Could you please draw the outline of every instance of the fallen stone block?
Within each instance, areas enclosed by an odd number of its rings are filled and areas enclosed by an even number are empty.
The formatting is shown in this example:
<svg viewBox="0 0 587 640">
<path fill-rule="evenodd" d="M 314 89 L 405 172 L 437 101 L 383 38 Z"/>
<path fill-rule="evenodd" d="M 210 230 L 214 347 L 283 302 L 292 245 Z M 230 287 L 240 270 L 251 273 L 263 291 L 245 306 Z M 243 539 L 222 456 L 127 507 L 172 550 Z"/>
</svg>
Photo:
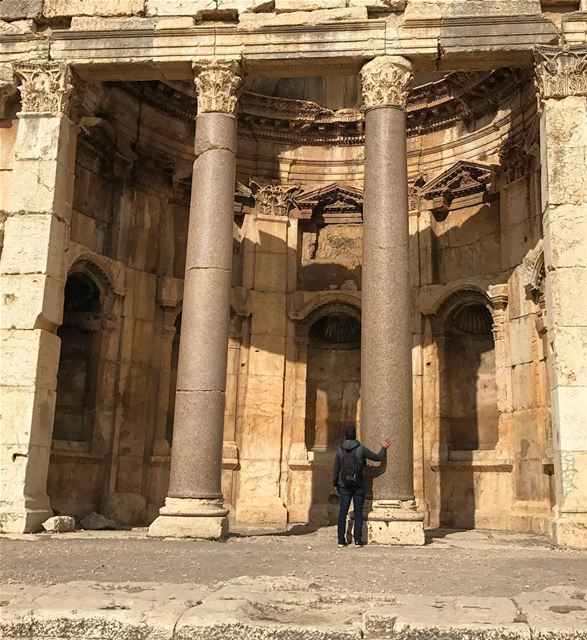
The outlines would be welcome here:
<svg viewBox="0 0 587 640">
<path fill-rule="evenodd" d="M 74 518 L 70 516 L 54 516 L 48 519 L 42 524 L 45 531 L 52 533 L 63 533 L 75 531 L 76 524 Z"/>
<path fill-rule="evenodd" d="M 82 526 L 86 529 L 91 530 L 97 530 L 114 529 L 118 528 L 115 522 L 111 520 L 100 514 L 93 512 L 83 518 L 80 522 Z"/>
</svg>

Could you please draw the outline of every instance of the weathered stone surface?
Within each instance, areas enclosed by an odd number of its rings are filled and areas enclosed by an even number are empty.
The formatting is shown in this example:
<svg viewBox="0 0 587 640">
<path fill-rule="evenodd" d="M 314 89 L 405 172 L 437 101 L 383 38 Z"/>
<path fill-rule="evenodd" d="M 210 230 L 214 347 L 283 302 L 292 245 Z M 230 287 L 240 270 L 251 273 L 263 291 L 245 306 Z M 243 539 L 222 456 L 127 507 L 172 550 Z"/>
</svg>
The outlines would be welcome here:
<svg viewBox="0 0 587 640">
<path fill-rule="evenodd" d="M 192 16 L 197 17 L 207 13 L 211 14 L 233 12 L 237 14 L 241 13 L 258 12 L 269 10 L 273 3 L 268 0 L 147 0 L 146 9 L 148 16 Z"/>
<path fill-rule="evenodd" d="M 248 637 L 260 639 L 282 637 L 292 640 L 353 640 L 360 636 L 373 639 L 399 637 L 411 640 L 426 637 L 478 640 L 547 638 L 551 640 L 569 640 L 583 637 L 587 626 L 582 589 L 564 587 L 552 588 L 539 592 L 523 593 L 513 599 L 498 597 L 473 597 L 415 596 L 355 592 L 351 598 L 345 592 L 323 593 L 306 580 L 263 576 L 257 579 L 242 577 L 227 582 L 213 591 L 197 585 L 176 585 L 156 583 L 110 583 L 74 582 L 66 585 L 36 586 L 8 585 L 2 589 L 3 611 L 0 627 L 4 638 L 20 638 L 25 628 L 33 628 L 36 635 L 66 639 L 89 635 L 97 639 L 113 637 L 140 635 L 154 640 L 163 637 L 235 640 Z M 343 602 L 346 615 L 341 617 L 340 609 Z"/>
<path fill-rule="evenodd" d="M 41 14 L 43 7 L 43 0 L 0 0 L 0 20 L 19 20 L 31 18 L 38 18 Z"/>
<path fill-rule="evenodd" d="M 70 516 L 54 516 L 43 522 L 43 528 L 50 533 L 62 533 L 75 531 L 75 519 Z"/>
<path fill-rule="evenodd" d="M 102 515 L 94 512 L 93 512 L 81 519 L 80 523 L 85 529 L 92 530 L 114 529 L 118 528 L 116 524 L 113 520 L 109 519 Z"/>
<path fill-rule="evenodd" d="M 43 14 L 48 18 L 54 18 L 60 16 L 111 16 L 140 15 L 144 10 L 144 0 L 45 0 Z"/>
</svg>

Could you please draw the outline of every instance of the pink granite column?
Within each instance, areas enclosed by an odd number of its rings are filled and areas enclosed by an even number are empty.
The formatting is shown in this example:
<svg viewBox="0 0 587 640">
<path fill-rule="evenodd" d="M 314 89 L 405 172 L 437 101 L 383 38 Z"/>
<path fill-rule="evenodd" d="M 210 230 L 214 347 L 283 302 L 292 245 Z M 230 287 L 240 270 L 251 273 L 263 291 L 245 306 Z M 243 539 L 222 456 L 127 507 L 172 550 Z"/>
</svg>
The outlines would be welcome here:
<svg viewBox="0 0 587 640">
<path fill-rule="evenodd" d="M 237 100 L 236 93 L 241 81 L 239 64 L 230 62 L 194 66 L 198 108 L 196 123 L 195 152 L 187 249 L 173 440 L 172 444 L 170 485 L 165 505 L 149 530 L 150 536 L 198 537 L 207 538 L 224 536 L 228 531 L 227 509 L 222 505 L 221 474 L 230 300 L 237 123 L 235 113 Z"/>
<path fill-rule="evenodd" d="M 367 518 L 368 541 L 386 544 L 424 544 L 422 516 L 415 511 L 413 483 L 413 450 L 411 336 L 411 297 L 408 246 L 408 199 L 405 107 L 412 74 L 410 61 L 400 57 L 382 56 L 366 64 L 360 73 L 366 113 L 362 286 L 361 401 L 362 438 L 369 447 L 376 448 L 383 436 L 389 435 L 392 440 L 384 472 L 373 480 L 373 507 Z"/>
</svg>

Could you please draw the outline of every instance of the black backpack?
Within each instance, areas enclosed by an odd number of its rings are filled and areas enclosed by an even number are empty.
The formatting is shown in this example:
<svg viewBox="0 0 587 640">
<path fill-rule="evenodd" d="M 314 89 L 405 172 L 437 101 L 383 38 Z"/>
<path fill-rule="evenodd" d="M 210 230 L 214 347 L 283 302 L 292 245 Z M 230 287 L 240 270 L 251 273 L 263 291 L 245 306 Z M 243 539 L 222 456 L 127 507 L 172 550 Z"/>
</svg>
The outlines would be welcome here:
<svg viewBox="0 0 587 640">
<path fill-rule="evenodd" d="M 342 453 L 341 474 L 340 474 L 343 484 L 347 489 L 352 490 L 356 488 L 360 485 L 362 478 L 362 465 L 358 455 L 360 447 L 358 446 L 350 450 L 341 449 Z"/>
</svg>

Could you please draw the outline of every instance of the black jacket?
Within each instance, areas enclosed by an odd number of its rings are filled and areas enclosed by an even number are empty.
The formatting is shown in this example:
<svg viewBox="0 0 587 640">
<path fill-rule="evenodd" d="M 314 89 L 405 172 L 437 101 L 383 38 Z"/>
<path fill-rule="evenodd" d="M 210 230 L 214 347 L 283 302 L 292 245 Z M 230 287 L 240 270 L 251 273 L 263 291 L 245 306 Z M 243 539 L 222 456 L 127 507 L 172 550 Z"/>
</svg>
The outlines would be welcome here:
<svg viewBox="0 0 587 640">
<path fill-rule="evenodd" d="M 356 455 L 361 459 L 362 465 L 366 465 L 366 459 L 378 462 L 382 462 L 386 456 L 387 450 L 382 447 L 379 453 L 375 453 L 366 447 L 360 444 L 359 440 L 344 440 L 341 446 L 337 451 L 334 463 L 332 480 L 335 487 L 342 483 L 340 476 L 341 467 L 343 458 L 343 450 L 350 451 L 357 448 Z M 359 486 L 363 487 L 365 483 L 364 474 L 361 474 L 361 481 Z"/>
</svg>

